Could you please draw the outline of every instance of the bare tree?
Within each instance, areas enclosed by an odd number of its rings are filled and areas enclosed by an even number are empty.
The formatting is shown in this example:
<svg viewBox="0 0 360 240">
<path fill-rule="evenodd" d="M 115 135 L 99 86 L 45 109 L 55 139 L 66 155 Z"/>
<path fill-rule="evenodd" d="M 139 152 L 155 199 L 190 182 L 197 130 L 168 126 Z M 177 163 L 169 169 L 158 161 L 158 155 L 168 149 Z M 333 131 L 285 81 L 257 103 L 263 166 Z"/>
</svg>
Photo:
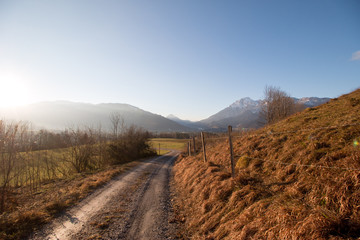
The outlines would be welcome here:
<svg viewBox="0 0 360 240">
<path fill-rule="evenodd" d="M 94 130 L 95 135 L 96 147 L 96 167 L 99 168 L 103 167 L 110 164 L 110 161 L 107 150 L 108 144 L 108 138 L 109 138 L 108 134 L 107 134 L 102 131 L 102 128 L 101 123 L 95 131 Z"/>
<path fill-rule="evenodd" d="M 267 123 L 270 124 L 274 123 L 292 114 L 296 111 L 296 106 L 293 98 L 291 98 L 288 94 L 277 87 L 271 86 L 266 86 L 264 91 L 265 97 L 262 107 L 262 113 Z"/>
<path fill-rule="evenodd" d="M 114 138 L 117 139 L 124 129 L 125 125 L 124 120 L 120 113 L 112 112 L 109 117 L 111 122 L 112 132 Z"/>
<path fill-rule="evenodd" d="M 93 159 L 94 155 L 94 146 L 95 142 L 94 133 L 91 128 L 87 128 L 84 130 L 78 129 L 68 129 L 68 136 L 67 141 L 69 145 L 68 154 L 64 155 L 64 160 L 70 163 L 77 173 L 83 172 L 91 167 L 91 163 Z"/>
<path fill-rule="evenodd" d="M 3 212 L 5 208 L 6 199 L 9 191 L 11 182 L 22 172 L 23 166 L 19 160 L 21 158 L 20 151 L 23 151 L 23 145 L 27 140 L 27 136 L 28 129 L 26 124 L 21 122 L 15 123 L 7 123 L 0 119 L 0 212 Z"/>
</svg>

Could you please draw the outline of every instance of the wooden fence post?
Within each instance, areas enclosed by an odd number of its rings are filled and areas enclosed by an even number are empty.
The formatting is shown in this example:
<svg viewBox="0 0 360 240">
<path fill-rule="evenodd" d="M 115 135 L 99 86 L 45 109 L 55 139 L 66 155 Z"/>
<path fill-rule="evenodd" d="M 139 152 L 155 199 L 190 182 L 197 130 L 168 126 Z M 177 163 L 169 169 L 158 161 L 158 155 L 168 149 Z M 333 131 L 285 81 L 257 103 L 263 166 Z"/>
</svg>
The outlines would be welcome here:
<svg viewBox="0 0 360 240">
<path fill-rule="evenodd" d="M 195 141 L 195 137 L 191 138 L 193 139 L 193 147 L 194 153 L 196 156 L 196 148 Z"/>
<path fill-rule="evenodd" d="M 161 155 L 160 146 L 160 142 L 159 145 L 159 155 Z"/>
<path fill-rule="evenodd" d="M 191 156 L 191 141 L 189 141 L 188 144 L 188 156 Z"/>
<path fill-rule="evenodd" d="M 229 142 L 230 148 L 231 164 L 232 176 L 234 179 L 235 175 L 234 159 L 233 152 L 233 148 L 231 134 L 232 130 L 232 126 L 229 125 L 228 128 Z"/>
<path fill-rule="evenodd" d="M 204 162 L 207 162 L 206 156 L 206 152 L 205 141 L 204 134 L 205 133 L 201 132 L 202 144 L 203 150 L 203 154 Z"/>
</svg>

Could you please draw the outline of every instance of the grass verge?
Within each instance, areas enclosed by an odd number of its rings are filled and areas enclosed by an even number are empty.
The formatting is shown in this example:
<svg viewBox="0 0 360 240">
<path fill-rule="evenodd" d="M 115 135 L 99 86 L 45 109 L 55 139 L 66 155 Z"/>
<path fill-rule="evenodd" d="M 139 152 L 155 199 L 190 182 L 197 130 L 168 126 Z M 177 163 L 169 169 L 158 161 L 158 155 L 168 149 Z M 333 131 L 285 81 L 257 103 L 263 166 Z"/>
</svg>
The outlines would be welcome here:
<svg viewBox="0 0 360 240">
<path fill-rule="evenodd" d="M 45 224 L 49 222 L 65 210 L 82 200 L 92 192 L 112 179 L 119 174 L 136 166 L 142 162 L 140 160 L 120 165 L 112 166 L 104 170 L 98 171 L 94 173 L 84 173 L 75 175 L 70 178 L 58 180 L 54 180 L 42 186 L 41 191 L 32 194 L 27 188 L 23 187 L 15 190 L 13 194 L 13 200 L 17 207 L 0 215 L 0 239 L 8 240 L 23 239 L 27 237 L 31 233 Z"/>
</svg>

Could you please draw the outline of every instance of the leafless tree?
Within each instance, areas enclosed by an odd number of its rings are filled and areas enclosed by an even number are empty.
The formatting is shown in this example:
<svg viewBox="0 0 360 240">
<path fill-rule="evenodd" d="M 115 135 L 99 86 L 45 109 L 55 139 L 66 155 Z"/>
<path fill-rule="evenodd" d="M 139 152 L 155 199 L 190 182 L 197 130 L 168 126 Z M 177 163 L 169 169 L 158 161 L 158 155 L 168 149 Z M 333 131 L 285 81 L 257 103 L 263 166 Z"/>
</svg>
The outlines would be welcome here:
<svg viewBox="0 0 360 240">
<path fill-rule="evenodd" d="M 110 161 L 107 150 L 108 144 L 109 135 L 102 131 L 102 127 L 100 124 L 97 129 L 94 131 L 95 135 L 96 147 L 96 163 L 95 163 L 97 168 L 101 168 L 105 166 L 110 165 Z"/>
<path fill-rule="evenodd" d="M 110 119 L 112 130 L 112 132 L 114 139 L 117 139 L 124 129 L 125 125 L 124 120 L 120 113 L 114 112 L 112 113 L 111 113 L 109 117 Z"/>
<path fill-rule="evenodd" d="M 64 154 L 64 161 L 69 162 L 77 173 L 83 172 L 90 168 L 94 155 L 94 146 L 95 142 L 94 133 L 91 128 L 87 128 L 84 130 L 78 128 L 76 129 L 68 129 L 68 135 L 67 142 L 69 146 L 67 149 L 67 154 Z"/>
<path fill-rule="evenodd" d="M 291 98 L 288 94 L 277 87 L 271 86 L 266 86 L 264 92 L 265 96 L 262 107 L 262 114 L 268 124 L 272 124 L 292 114 L 296 111 L 296 105 L 293 98 Z"/>
<path fill-rule="evenodd" d="M 7 123 L 0 119 L 0 212 L 3 212 L 5 208 L 6 199 L 10 189 L 10 185 L 13 180 L 23 171 L 23 166 L 19 160 L 21 157 L 20 151 L 24 150 L 23 145 L 27 140 L 27 135 L 28 129 L 26 123 L 21 122 L 13 123 Z"/>
</svg>

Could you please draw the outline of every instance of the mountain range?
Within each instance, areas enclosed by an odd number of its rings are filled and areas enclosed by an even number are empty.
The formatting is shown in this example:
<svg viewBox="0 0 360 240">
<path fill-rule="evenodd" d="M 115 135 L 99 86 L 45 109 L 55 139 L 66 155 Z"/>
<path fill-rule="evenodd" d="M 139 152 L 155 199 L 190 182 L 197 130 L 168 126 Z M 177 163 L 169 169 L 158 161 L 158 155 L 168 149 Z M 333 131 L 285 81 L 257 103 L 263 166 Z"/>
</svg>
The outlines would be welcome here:
<svg viewBox="0 0 360 240">
<path fill-rule="evenodd" d="M 246 97 L 236 101 L 224 109 L 206 119 L 202 120 L 198 122 L 192 122 L 186 121 L 179 119 L 172 115 L 170 119 L 188 127 L 196 129 L 208 129 L 222 131 L 226 129 L 228 125 L 238 128 L 258 128 L 264 126 L 265 120 L 260 116 L 261 107 L 263 100 L 254 100 L 248 97 Z M 293 98 L 295 103 L 299 103 L 306 107 L 313 107 L 318 106 L 327 102 L 331 99 L 329 98 L 306 97 L 302 98 Z"/>
<path fill-rule="evenodd" d="M 191 131 L 191 129 L 159 115 L 148 112 L 136 107 L 127 104 L 113 103 L 94 104 L 84 103 L 79 103 L 64 101 L 56 101 L 52 102 L 45 102 L 37 103 L 12 109 L 4 109 L 0 110 L 0 117 L 4 118 L 7 120 L 21 120 L 28 121 L 35 125 L 35 128 L 44 128 L 54 130 L 62 130 L 67 127 L 88 126 L 97 128 L 101 125 L 102 129 L 110 131 L 111 127 L 110 115 L 114 113 L 119 114 L 123 119 L 126 126 L 135 125 L 152 132 L 186 132 Z"/>
<path fill-rule="evenodd" d="M 128 126 L 133 124 L 152 132 L 187 132 L 203 130 L 210 131 L 222 131 L 226 129 L 228 125 L 239 128 L 258 128 L 264 125 L 264 121 L 260 116 L 262 100 L 254 100 L 247 97 L 236 101 L 224 109 L 206 119 L 196 122 L 181 119 L 173 115 L 165 117 L 146 111 L 128 104 L 112 103 L 93 104 L 64 101 L 45 102 L 37 103 L 11 109 L 0 109 L 0 118 L 8 120 L 20 120 L 32 122 L 36 129 L 43 128 L 54 130 L 62 130 L 67 127 L 88 126 L 97 127 L 101 126 L 104 130 L 111 130 L 110 114 L 116 113 L 122 116 L 124 123 Z M 306 107 L 312 107 L 320 105 L 330 100 L 330 98 L 323 98 L 312 97 L 308 98 L 294 98 L 295 102 L 301 103 Z"/>
</svg>

